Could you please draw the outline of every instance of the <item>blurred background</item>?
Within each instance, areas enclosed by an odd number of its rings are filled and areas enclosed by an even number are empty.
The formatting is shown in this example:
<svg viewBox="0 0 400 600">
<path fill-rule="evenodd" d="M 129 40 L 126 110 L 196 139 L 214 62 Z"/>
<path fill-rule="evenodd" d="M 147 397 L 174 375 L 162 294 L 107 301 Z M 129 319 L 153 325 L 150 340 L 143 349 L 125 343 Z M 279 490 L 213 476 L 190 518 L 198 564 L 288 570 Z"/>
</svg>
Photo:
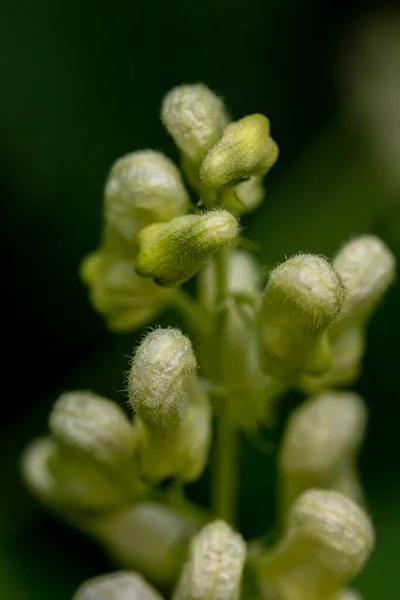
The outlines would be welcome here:
<svg viewBox="0 0 400 600">
<path fill-rule="evenodd" d="M 115 337 L 107 332 L 102 321 L 91 309 L 77 273 L 80 259 L 99 243 L 104 179 L 113 160 L 129 151 L 151 147 L 177 158 L 177 153 L 158 119 L 161 99 L 172 86 L 202 81 L 224 97 L 235 119 L 253 112 L 264 112 L 271 120 L 272 134 L 281 148 L 280 160 L 267 178 L 267 198 L 261 210 L 245 219 L 246 235 L 262 243 L 259 260 L 268 265 L 300 250 L 331 254 L 352 235 L 369 232 L 381 236 L 400 260 L 400 8 L 386 1 L 248 0 L 40 0 L 2 1 L 0 11 L 1 96 L 0 100 L 2 307 L 4 356 L 1 433 L 0 556 L 0 595 L 13 600 L 68 600 L 81 580 L 113 568 L 98 548 L 45 513 L 24 490 L 18 473 L 18 456 L 29 439 L 46 431 L 46 419 L 53 400 L 69 388 L 89 388 L 123 403 L 123 375 L 138 334 Z M 366 399 L 371 413 L 368 436 L 361 458 L 362 472 L 377 533 L 377 548 L 357 584 L 367 600 L 398 597 L 398 553 L 400 549 L 400 475 L 398 350 L 400 335 L 400 285 L 395 283 L 370 324 L 364 373 L 355 387 Z M 244 443 L 240 525 L 247 537 L 259 534 L 273 523 L 275 510 L 273 457 Z M 207 505 L 207 476 L 189 491 L 194 499 Z M 174 317 L 163 315 L 162 324 Z"/>
</svg>

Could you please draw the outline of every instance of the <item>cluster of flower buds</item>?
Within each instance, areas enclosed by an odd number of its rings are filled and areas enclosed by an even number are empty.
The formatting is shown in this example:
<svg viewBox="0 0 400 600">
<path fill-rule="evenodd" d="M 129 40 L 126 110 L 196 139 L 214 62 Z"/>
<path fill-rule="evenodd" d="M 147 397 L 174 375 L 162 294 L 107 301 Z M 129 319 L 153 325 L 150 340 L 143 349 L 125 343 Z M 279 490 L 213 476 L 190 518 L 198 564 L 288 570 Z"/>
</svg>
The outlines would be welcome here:
<svg viewBox="0 0 400 600">
<path fill-rule="evenodd" d="M 315 600 L 357 600 L 357 594 L 346 587 L 364 564 L 373 545 L 373 528 L 362 506 L 363 496 L 357 470 L 357 457 L 366 426 L 365 402 L 355 393 L 333 389 L 351 383 L 359 372 L 364 350 L 365 324 L 394 277 L 395 261 L 389 250 L 375 236 L 362 236 L 349 241 L 332 261 L 318 255 L 299 253 L 271 269 L 263 290 L 263 271 L 251 253 L 239 247 L 240 216 L 258 206 L 264 195 L 263 180 L 278 158 L 278 148 L 270 133 L 269 119 L 259 113 L 231 122 L 223 101 L 203 84 L 178 86 L 165 96 L 160 118 L 179 149 L 183 176 L 201 198 L 192 205 L 180 171 L 165 155 L 151 150 L 134 152 L 116 161 L 105 185 L 103 237 L 99 248 L 85 258 L 80 269 L 93 305 L 114 331 L 131 331 L 151 321 L 167 305 L 180 309 L 197 334 L 197 349 L 179 328 L 155 328 L 147 333 L 135 351 L 127 379 L 127 393 L 133 419 L 111 401 L 84 390 L 65 394 L 55 402 L 49 421 L 50 435 L 33 443 L 24 455 L 23 470 L 26 482 L 39 499 L 64 518 L 100 541 L 124 570 L 92 580 L 80 587 L 74 600 L 161 600 L 159 593 L 141 575 L 175 600 Z M 251 554 L 241 536 L 231 528 L 236 480 L 234 471 L 236 440 L 240 431 L 253 432 L 270 423 L 274 401 L 291 387 L 313 394 L 295 410 L 288 420 L 277 456 L 283 537 L 271 550 L 260 546 Z M 217 424 L 213 514 L 206 514 L 184 496 L 182 485 L 197 480 L 205 470 L 210 452 L 214 420 Z M 197 275 L 197 299 L 179 287 Z"/>
</svg>

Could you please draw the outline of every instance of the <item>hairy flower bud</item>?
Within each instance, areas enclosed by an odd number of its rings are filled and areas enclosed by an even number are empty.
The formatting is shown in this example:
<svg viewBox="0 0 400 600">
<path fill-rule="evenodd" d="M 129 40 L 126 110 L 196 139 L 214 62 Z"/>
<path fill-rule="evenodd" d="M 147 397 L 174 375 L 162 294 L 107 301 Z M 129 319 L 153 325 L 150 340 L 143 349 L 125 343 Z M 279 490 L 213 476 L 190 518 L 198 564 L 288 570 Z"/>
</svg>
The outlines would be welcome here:
<svg viewBox="0 0 400 600">
<path fill-rule="evenodd" d="M 279 151 L 277 145 L 270 135 L 270 127 L 269 120 L 261 114 L 252 114 L 228 125 L 225 129 L 221 140 L 208 152 L 203 161 L 200 172 L 201 180 L 206 187 L 212 190 L 217 190 L 253 176 L 264 176 L 277 160 Z"/>
<path fill-rule="evenodd" d="M 393 255 L 381 240 L 374 236 L 370 235 L 356 238 L 345 245 L 334 259 L 334 266 L 339 273 L 347 289 L 347 295 L 340 321 L 337 325 L 341 328 L 349 321 L 356 322 L 362 322 L 367 318 L 374 307 L 381 298 L 395 277 L 395 260 Z"/>
<path fill-rule="evenodd" d="M 63 394 L 54 405 L 49 421 L 50 430 L 54 437 L 60 444 L 77 451 L 103 464 L 110 466 L 116 466 L 129 460 L 133 455 L 137 441 L 133 427 L 129 420 L 117 404 L 88 391 L 74 391 Z"/>
<path fill-rule="evenodd" d="M 343 588 L 362 569 L 370 553 L 374 543 L 374 533 L 370 522 L 364 511 L 350 499 L 341 493 L 333 491 L 311 489 L 302 494 L 290 510 L 286 534 L 274 549 L 265 553 L 259 562 L 260 578 L 263 582 L 266 595 L 284 600 L 318 600 L 322 598 L 338 598 Z"/>
<path fill-rule="evenodd" d="M 162 600 L 161 596 L 139 573 L 119 571 L 110 574 L 99 576 L 89 580 L 80 586 L 72 600 Z"/>
<path fill-rule="evenodd" d="M 365 432 L 366 420 L 366 409 L 363 401 L 357 394 L 350 392 L 332 392 L 326 392 L 303 403 L 295 410 L 289 418 L 285 431 L 279 455 L 279 467 L 281 479 L 281 492 L 284 514 L 288 511 L 298 496 L 304 491 L 311 488 L 334 489 L 344 492 L 351 489 L 358 496 L 351 498 L 356 501 L 360 500 L 358 477 L 355 466 L 356 457 Z M 353 483 L 349 484 L 350 479 Z"/>
<path fill-rule="evenodd" d="M 145 150 L 131 153 L 117 160 L 110 171 L 105 188 L 105 212 L 106 226 L 116 230 L 123 239 L 130 243 L 134 241 L 141 228 L 152 223 L 168 221 L 175 217 L 186 213 L 189 208 L 189 199 L 179 171 L 172 161 L 161 153 L 150 150 Z"/>
<path fill-rule="evenodd" d="M 216 521 L 204 527 L 192 541 L 188 560 L 184 567 L 172 600 L 237 600 L 240 595 L 242 574 L 246 555 L 246 544 L 240 535 L 236 533 L 223 521 Z"/>
<path fill-rule="evenodd" d="M 177 421 L 182 413 L 186 390 L 196 371 L 197 363 L 190 340 L 178 329 L 169 328 L 154 330 L 147 335 L 137 349 L 132 362 L 128 380 L 128 392 L 131 405 L 141 419 L 151 427 L 165 427 L 173 421 Z"/>
<path fill-rule="evenodd" d="M 201 83 L 192 85 L 181 85 L 171 90 L 164 99 L 162 106 L 161 117 L 162 121 L 180 150 L 194 163 L 199 163 L 205 154 L 220 138 L 224 129 L 228 122 L 227 114 L 222 100 L 207 87 Z"/>
<path fill-rule="evenodd" d="M 154 278 L 157 283 L 164 286 L 173 286 L 181 284 L 195 275 L 218 250 L 225 246 L 232 244 L 238 233 L 238 223 L 232 214 L 223 210 L 216 210 L 197 215 L 189 215 L 178 217 L 167 224 L 156 224 L 143 229 L 138 238 L 138 246 L 139 250 L 136 267 L 138 273 L 143 276 Z"/>
<path fill-rule="evenodd" d="M 328 341 L 326 331 L 340 313 L 345 297 L 345 289 L 340 277 L 327 260 L 319 256 L 308 254 L 300 254 L 287 260 L 272 271 L 268 280 L 258 316 L 260 331 L 260 346 L 264 369 L 270 372 L 292 374 L 304 372 L 313 373 L 321 373 L 330 366 L 330 358 Z"/>
<path fill-rule="evenodd" d="M 84 260 L 81 266 L 81 278 L 89 288 L 91 303 L 98 312 L 104 316 L 110 329 L 117 332 L 130 331 L 136 329 L 152 320 L 165 306 L 171 298 L 171 290 L 156 285 L 152 280 L 141 277 L 137 274 L 133 260 L 119 255 L 109 254 L 101 250 L 89 254 Z"/>
<path fill-rule="evenodd" d="M 329 340 L 331 348 L 332 363 L 330 369 L 318 377 L 303 376 L 299 382 L 301 387 L 307 391 L 317 391 L 336 386 L 349 385 L 356 379 L 360 371 L 365 349 L 365 324 L 374 308 L 381 298 L 394 278 L 395 274 L 395 260 L 392 254 L 379 238 L 370 235 L 356 238 L 345 245 L 335 258 L 333 264 L 341 277 L 347 290 L 346 298 L 340 316 L 333 324 L 329 332 Z"/>
</svg>

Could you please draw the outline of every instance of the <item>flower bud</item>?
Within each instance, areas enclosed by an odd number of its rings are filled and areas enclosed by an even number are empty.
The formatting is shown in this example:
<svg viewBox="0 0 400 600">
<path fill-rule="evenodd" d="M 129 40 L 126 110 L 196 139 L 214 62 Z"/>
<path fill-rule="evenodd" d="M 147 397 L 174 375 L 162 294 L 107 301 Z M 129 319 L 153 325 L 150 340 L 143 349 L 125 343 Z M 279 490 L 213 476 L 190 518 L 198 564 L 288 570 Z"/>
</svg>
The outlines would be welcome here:
<svg viewBox="0 0 400 600">
<path fill-rule="evenodd" d="M 89 580 L 80 586 L 72 600 L 162 600 L 161 596 L 139 573 L 119 571 L 110 574 L 99 576 Z"/>
<path fill-rule="evenodd" d="M 188 215 L 174 219 L 170 223 L 152 225 L 144 229 L 138 237 L 138 246 L 139 250 L 136 267 L 138 273 L 143 276 L 154 278 L 157 283 L 164 286 L 176 286 L 188 280 L 198 272 L 218 250 L 233 243 L 238 233 L 238 224 L 234 216 L 223 210 L 217 210 L 197 215 Z"/>
<path fill-rule="evenodd" d="M 139 276 L 136 271 L 135 266 L 132 260 L 116 255 L 107 254 L 103 251 L 96 251 L 85 258 L 81 266 L 81 277 L 85 284 L 89 287 L 91 302 L 96 310 L 105 317 L 108 327 L 112 330 L 118 332 L 132 331 L 149 322 L 162 310 L 171 298 L 171 290 L 157 286 L 153 281 Z"/>
<path fill-rule="evenodd" d="M 333 264 L 341 277 L 347 290 L 347 294 L 340 316 L 333 324 L 329 332 L 329 341 L 331 348 L 332 363 L 328 371 L 317 377 L 302 377 L 299 383 L 301 387 L 307 391 L 316 391 L 335 386 L 350 385 L 358 376 L 365 350 L 365 324 L 370 314 L 394 278 L 395 272 L 395 260 L 392 254 L 380 240 L 373 236 L 361 236 L 346 244 L 336 257 Z"/>
<path fill-rule="evenodd" d="M 262 177 L 251 176 L 250 179 L 243 181 L 234 186 L 228 187 L 224 192 L 222 198 L 222 206 L 236 215 L 242 216 L 245 213 L 253 211 L 260 205 L 264 198 L 265 192 Z"/>
<path fill-rule="evenodd" d="M 79 452 L 103 464 L 110 466 L 116 466 L 129 460 L 133 455 L 137 442 L 134 429 L 128 418 L 117 404 L 88 391 L 76 391 L 63 394 L 54 405 L 49 421 L 50 430 L 57 442 Z"/>
<path fill-rule="evenodd" d="M 149 150 L 130 153 L 116 161 L 111 170 L 105 186 L 105 212 L 106 226 L 115 229 L 123 239 L 130 243 L 134 241 L 141 228 L 152 223 L 168 221 L 175 217 L 186 213 L 189 208 L 189 199 L 179 171 L 172 161 L 161 153 Z"/>
<path fill-rule="evenodd" d="M 394 279 L 395 273 L 395 259 L 391 252 L 379 238 L 371 235 L 356 238 L 345 245 L 335 258 L 333 264 L 340 275 L 347 289 L 347 295 L 340 321 L 336 325 L 341 328 L 350 321 L 360 323 L 364 322 Z"/>
<path fill-rule="evenodd" d="M 148 334 L 137 349 L 132 362 L 128 380 L 128 392 L 131 405 L 141 419 L 150 427 L 165 427 L 173 421 L 178 421 L 182 413 L 186 390 L 196 371 L 197 363 L 190 340 L 178 329 L 168 328 L 166 329 L 156 329 Z"/>
<path fill-rule="evenodd" d="M 117 562 L 126 568 L 137 570 L 158 586 L 164 588 L 170 588 L 176 580 L 186 556 L 190 540 L 199 528 L 199 522 L 198 515 L 186 513 L 156 502 L 142 502 L 108 517 L 102 517 L 93 528 L 91 532 L 94 537 L 99 540 Z"/>
<path fill-rule="evenodd" d="M 176 144 L 183 154 L 187 155 L 192 162 L 199 163 L 205 154 L 220 138 L 224 129 L 228 122 L 227 114 L 222 100 L 207 87 L 201 84 L 178 86 L 170 91 L 165 97 L 162 105 L 161 118 L 163 123 L 173 138 Z"/>
<path fill-rule="evenodd" d="M 145 423 L 140 423 L 143 429 L 142 436 L 141 466 L 143 476 L 146 480 L 156 483 L 169 477 L 173 477 L 182 482 L 187 482 L 195 480 L 200 476 L 205 467 L 209 453 L 211 440 L 212 424 L 211 408 L 207 397 L 198 382 L 193 382 L 186 393 L 186 407 L 178 421 L 169 427 L 159 428 L 146 427 Z"/>
<path fill-rule="evenodd" d="M 279 467 L 281 482 L 281 491 L 284 514 L 288 511 L 298 496 L 304 491 L 311 488 L 332 489 L 343 491 L 342 486 L 346 483 L 348 491 L 350 487 L 346 482 L 351 478 L 354 482 L 352 488 L 354 493 L 359 492 L 360 487 L 355 466 L 356 457 L 366 428 L 366 409 L 363 401 L 357 394 L 350 392 L 331 392 L 323 393 L 301 404 L 292 414 L 287 423 L 279 455 Z M 359 501 L 359 494 L 352 500 Z"/>
<path fill-rule="evenodd" d="M 205 526 L 194 538 L 191 544 L 189 557 L 173 595 L 173 600 L 236 600 L 240 597 L 242 575 L 246 554 L 246 544 L 240 535 L 236 533 L 223 521 L 216 521 Z"/>
<path fill-rule="evenodd" d="M 274 549 L 264 554 L 259 563 L 260 574 L 267 596 L 278 597 L 286 600 L 293 598 L 297 600 L 318 600 L 322 598 L 337 598 L 348 581 L 357 575 L 364 565 L 374 544 L 374 534 L 371 523 L 362 509 L 350 499 L 341 493 L 333 491 L 311 489 L 302 494 L 297 500 L 290 511 L 286 535 Z"/>
<path fill-rule="evenodd" d="M 300 254 L 287 260 L 272 271 L 267 282 L 258 317 L 260 332 L 260 346 L 262 359 L 265 370 L 269 372 L 293 374 L 303 372 L 317 374 L 326 370 L 330 365 L 330 352 L 326 331 L 340 313 L 345 297 L 345 290 L 339 275 L 326 259 L 319 256 L 308 254 Z"/>
<path fill-rule="evenodd" d="M 203 161 L 200 172 L 201 180 L 206 187 L 212 190 L 217 190 L 226 186 L 231 185 L 254 176 L 264 176 L 277 160 L 279 151 L 277 145 L 270 135 L 270 127 L 269 120 L 261 114 L 252 114 L 228 125 L 225 129 L 221 140 L 208 152 Z"/>
</svg>

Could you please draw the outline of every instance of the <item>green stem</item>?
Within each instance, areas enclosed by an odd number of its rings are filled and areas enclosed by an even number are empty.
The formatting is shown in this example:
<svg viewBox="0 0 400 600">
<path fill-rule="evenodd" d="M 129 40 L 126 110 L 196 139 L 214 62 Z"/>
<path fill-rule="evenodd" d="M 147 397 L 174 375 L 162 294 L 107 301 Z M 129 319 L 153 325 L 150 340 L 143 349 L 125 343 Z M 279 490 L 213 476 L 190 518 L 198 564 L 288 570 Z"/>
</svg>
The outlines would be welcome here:
<svg viewBox="0 0 400 600">
<path fill-rule="evenodd" d="M 188 325 L 192 329 L 197 333 L 204 335 L 209 328 L 210 325 L 208 316 L 199 304 L 186 292 L 182 289 L 178 289 L 172 297 L 171 304 L 174 308 L 182 314 Z"/>
<path fill-rule="evenodd" d="M 237 487 L 237 471 L 238 433 L 230 421 L 229 417 L 224 409 L 223 402 L 227 400 L 226 396 L 222 401 L 222 409 L 217 416 L 216 434 L 212 496 L 213 510 L 218 517 L 234 525 L 236 513 Z M 228 276 L 227 269 L 229 257 L 229 249 L 223 249 L 217 255 L 215 259 L 217 290 L 215 320 L 213 333 L 214 363 L 214 381 L 223 387 L 227 385 L 229 375 L 227 371 L 225 359 L 226 353 L 226 325 L 228 297 Z"/>
</svg>

